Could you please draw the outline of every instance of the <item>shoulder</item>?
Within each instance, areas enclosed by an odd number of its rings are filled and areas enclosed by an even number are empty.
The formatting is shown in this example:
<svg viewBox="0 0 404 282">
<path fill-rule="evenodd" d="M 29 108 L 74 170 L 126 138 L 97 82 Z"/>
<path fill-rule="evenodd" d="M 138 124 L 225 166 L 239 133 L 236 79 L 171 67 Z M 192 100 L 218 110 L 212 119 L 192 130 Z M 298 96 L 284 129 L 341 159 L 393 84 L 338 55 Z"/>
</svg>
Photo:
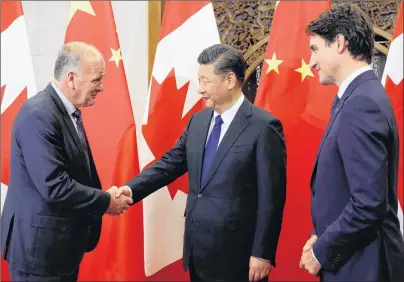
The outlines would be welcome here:
<svg viewBox="0 0 404 282">
<path fill-rule="evenodd" d="M 275 116 L 271 113 L 263 109 L 252 104 L 251 105 L 252 109 L 250 122 L 255 125 L 257 125 L 263 128 L 273 127 L 278 131 L 283 132 L 283 129 L 281 121 Z"/>
<path fill-rule="evenodd" d="M 49 94 L 44 91 L 42 91 L 27 100 L 22 106 L 15 120 L 15 124 L 16 128 L 23 126 L 33 126 L 38 123 L 43 124 L 53 124 L 57 121 L 57 116 L 55 106 Z"/>
</svg>

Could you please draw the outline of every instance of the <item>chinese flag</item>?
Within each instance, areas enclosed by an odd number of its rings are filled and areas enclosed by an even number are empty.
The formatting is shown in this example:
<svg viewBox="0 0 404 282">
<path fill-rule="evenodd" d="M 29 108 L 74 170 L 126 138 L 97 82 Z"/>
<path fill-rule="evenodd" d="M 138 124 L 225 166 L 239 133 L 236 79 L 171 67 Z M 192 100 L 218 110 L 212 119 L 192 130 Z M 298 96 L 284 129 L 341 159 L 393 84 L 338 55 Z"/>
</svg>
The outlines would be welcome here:
<svg viewBox="0 0 404 282">
<path fill-rule="evenodd" d="M 75 41 L 82 41 L 96 46 L 104 56 L 106 63 L 106 74 L 104 78 L 104 91 L 98 95 L 94 106 L 82 109 L 83 120 L 103 190 L 109 189 L 112 185 L 120 186 L 136 175 L 139 171 L 135 125 L 121 52 L 116 31 L 113 13 L 110 1 L 71 1 L 69 20 L 64 42 Z M 80 268 L 79 280 L 136 280 L 143 275 L 142 260 L 142 234 L 140 229 L 142 225 L 141 210 L 138 204 L 129 209 L 124 215 L 117 217 L 104 216 L 101 237 L 97 248 L 85 256 Z"/>
<path fill-rule="evenodd" d="M 8 188 L 10 171 L 10 156 L 12 129 L 14 119 L 23 103 L 30 97 L 36 94 L 36 88 L 30 49 L 26 29 L 26 25 L 22 6 L 20 1 L 0 1 L 1 13 L 1 94 L 0 98 L 1 108 L 1 166 L 1 211 L 2 211 Z M 10 279 L 7 262 L 3 259 L 1 262 L 1 281 L 10 281 Z"/>
<path fill-rule="evenodd" d="M 403 88 L 403 45 L 404 47 L 403 40 L 403 4 L 402 0 L 397 15 L 395 27 L 393 35 L 393 39 L 390 45 L 385 67 L 383 74 L 382 81 L 391 100 L 397 121 L 397 124 L 399 132 L 399 157 L 398 180 L 398 200 L 399 198 L 398 216 L 400 220 L 401 230 L 404 235 L 403 218 L 404 197 L 403 195 L 404 191 L 403 182 L 403 157 L 404 151 L 403 143 L 404 145 L 403 137 L 403 95 L 404 97 Z"/>
<path fill-rule="evenodd" d="M 288 157 L 287 182 L 287 199 L 283 219 L 282 229 L 277 253 L 278 267 L 271 272 L 270 279 L 279 281 L 283 280 L 294 281 L 311 280 L 316 279 L 299 268 L 302 249 L 313 229 L 310 213 L 310 180 L 316 154 L 324 131 L 330 116 L 331 103 L 337 92 L 337 88 L 333 86 L 321 86 L 318 81 L 318 77 L 312 72 L 308 65 L 310 57 L 309 44 L 309 38 L 305 32 L 306 25 L 320 14 L 331 7 L 331 3 L 327 1 L 280 1 L 275 12 L 255 104 L 269 111 L 282 121 L 284 129 Z"/>
</svg>

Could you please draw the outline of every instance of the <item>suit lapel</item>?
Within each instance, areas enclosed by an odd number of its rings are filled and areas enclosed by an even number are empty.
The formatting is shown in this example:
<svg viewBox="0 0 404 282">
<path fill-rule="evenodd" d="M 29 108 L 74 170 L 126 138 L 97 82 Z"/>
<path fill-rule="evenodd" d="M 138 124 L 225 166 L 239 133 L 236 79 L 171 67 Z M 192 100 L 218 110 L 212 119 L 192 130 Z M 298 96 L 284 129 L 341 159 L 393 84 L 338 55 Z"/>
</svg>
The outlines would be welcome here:
<svg viewBox="0 0 404 282">
<path fill-rule="evenodd" d="M 235 116 L 223 138 L 219 145 L 214 158 L 208 172 L 207 179 L 203 186 L 201 186 L 200 192 L 205 188 L 212 178 L 229 150 L 241 134 L 249 124 L 247 117 L 251 116 L 252 106 L 250 102 L 246 99 L 245 99 Z M 200 183 L 200 177 L 199 180 Z"/>
<path fill-rule="evenodd" d="M 200 122 L 197 126 L 197 135 L 195 136 L 199 136 L 201 137 L 197 139 L 197 143 L 196 146 L 198 154 L 197 161 L 197 169 L 196 171 L 198 172 L 197 179 L 198 183 L 197 184 L 198 192 L 201 188 L 201 176 L 203 161 L 205 150 L 205 146 L 209 129 L 211 123 L 211 119 L 213 114 L 213 110 L 206 110 Z"/>
<path fill-rule="evenodd" d="M 57 107 L 62 114 L 62 117 L 64 122 L 70 133 L 77 151 L 79 151 L 83 157 L 83 159 L 85 158 L 85 154 L 83 150 L 82 145 L 72 121 L 63 103 L 56 92 L 51 84 L 49 83 L 45 89 L 46 92 L 51 96 Z M 85 167 L 87 167 L 86 164 Z"/>
<path fill-rule="evenodd" d="M 363 73 L 362 73 L 351 82 L 339 101 L 333 113 L 332 113 L 330 122 L 328 124 L 320 144 L 317 155 L 315 161 L 311 179 L 310 184 L 310 185 L 313 190 L 313 182 L 315 174 L 317 169 L 318 159 L 325 141 L 326 140 L 329 133 L 336 118 L 344 105 L 344 104 L 347 99 L 352 93 L 354 90 L 361 82 L 373 79 L 378 79 L 373 71 L 367 71 Z"/>
</svg>

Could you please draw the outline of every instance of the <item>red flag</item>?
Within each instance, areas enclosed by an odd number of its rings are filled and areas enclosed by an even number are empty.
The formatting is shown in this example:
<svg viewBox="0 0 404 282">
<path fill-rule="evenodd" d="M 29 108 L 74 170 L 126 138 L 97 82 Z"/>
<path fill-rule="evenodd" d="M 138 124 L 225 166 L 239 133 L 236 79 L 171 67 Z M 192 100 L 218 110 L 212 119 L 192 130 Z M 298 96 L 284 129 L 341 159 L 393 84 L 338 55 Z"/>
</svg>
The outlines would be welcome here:
<svg viewBox="0 0 404 282">
<path fill-rule="evenodd" d="M 23 103 L 30 97 L 36 94 L 36 89 L 31 56 L 22 6 L 20 1 L 1 1 L 1 97 L 1 176 L 1 211 L 2 211 L 7 191 L 7 186 L 9 182 L 10 166 L 11 132 L 13 121 Z M 1 266 L 2 270 L 1 275 L 2 280 L 10 280 L 6 261 L 2 260 Z"/>
<path fill-rule="evenodd" d="M 157 47 L 150 86 L 142 129 L 143 142 L 140 146 L 142 152 L 140 163 L 142 168 L 149 165 L 155 160 L 160 158 L 165 152 L 173 147 L 180 136 L 192 114 L 204 107 L 197 90 L 198 81 L 197 77 L 198 69 L 197 57 L 203 49 L 220 42 L 212 5 L 209 1 L 166 1 L 159 42 Z M 190 276 L 182 270 L 182 261 L 184 222 L 184 213 L 188 188 L 187 174 L 143 200 L 144 228 L 144 263 L 145 273 L 150 280 L 188 280 Z"/>
<path fill-rule="evenodd" d="M 320 14 L 331 7 L 331 3 L 327 1 L 280 1 L 275 12 L 255 104 L 273 113 L 283 124 L 287 149 L 288 160 L 287 179 L 287 199 L 284 212 L 282 228 L 277 255 L 277 268 L 273 270 L 270 276 L 271 280 L 289 280 L 298 281 L 315 279 L 299 267 L 302 249 L 313 229 L 310 213 L 310 179 L 316 154 L 324 131 L 330 116 L 331 103 L 337 92 L 337 87 L 319 85 L 318 79 L 308 66 L 310 57 L 309 44 L 309 38 L 305 32 L 306 25 Z"/>
<path fill-rule="evenodd" d="M 391 100 L 397 121 L 400 142 L 399 151 L 398 186 L 398 194 L 399 202 L 398 215 L 400 220 L 401 230 L 404 235 L 403 218 L 404 198 L 403 173 L 402 175 L 403 167 L 403 156 L 404 152 L 403 129 L 403 86 L 403 45 L 403 13 L 404 13 L 402 0 L 397 15 L 395 29 L 393 35 L 393 39 L 390 46 L 382 79 L 382 82 L 385 86 L 385 88 Z"/>
<path fill-rule="evenodd" d="M 104 56 L 106 63 L 106 74 L 104 78 L 104 91 L 97 97 L 95 105 L 82 110 L 84 123 L 103 190 L 107 189 L 113 185 L 120 186 L 136 175 L 139 171 L 135 125 L 126 78 L 111 5 L 110 1 L 71 1 L 69 23 L 65 37 L 65 42 L 74 41 L 82 41 L 96 46 Z M 104 216 L 101 237 L 98 247 L 92 252 L 86 255 L 80 268 L 79 280 L 135 280 L 143 276 L 142 259 L 139 254 L 142 246 L 141 219 L 141 208 L 136 204 L 126 213 L 119 217 Z"/>
</svg>

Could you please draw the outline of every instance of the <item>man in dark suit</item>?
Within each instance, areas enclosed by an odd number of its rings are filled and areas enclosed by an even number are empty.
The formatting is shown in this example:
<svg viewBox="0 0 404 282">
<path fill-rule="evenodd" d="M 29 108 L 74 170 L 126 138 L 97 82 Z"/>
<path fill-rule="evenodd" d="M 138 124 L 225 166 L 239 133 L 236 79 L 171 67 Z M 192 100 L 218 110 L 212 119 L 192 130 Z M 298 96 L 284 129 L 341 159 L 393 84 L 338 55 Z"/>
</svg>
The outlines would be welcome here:
<svg viewBox="0 0 404 282">
<path fill-rule="evenodd" d="M 103 213 L 119 214 L 129 207 L 133 200 L 124 196 L 116 199 L 117 186 L 105 192 L 101 190 L 101 186 L 83 125 L 79 108 L 94 105 L 97 93 L 103 90 L 102 81 L 104 74 L 105 64 L 102 54 L 92 46 L 78 42 L 65 44 L 57 57 L 54 72 L 54 80 L 42 91 L 27 101 L 21 108 L 13 124 L 11 155 L 11 176 L 1 221 L 1 249 L 4 258 L 8 261 L 12 281 L 76 281 L 80 263 L 85 253 L 94 249 L 99 241 L 102 218 Z"/>
<path fill-rule="evenodd" d="M 131 180 L 123 190 L 132 190 L 134 203 L 139 201 L 187 172 L 189 177 L 189 189 L 185 214 L 185 226 L 183 260 L 184 271 L 190 268 L 191 280 L 222 281 L 258 281 L 266 277 L 270 270 L 270 264 L 275 265 L 275 255 L 281 226 L 286 190 L 286 153 L 281 123 L 269 113 L 252 105 L 240 91 L 244 79 L 246 64 L 241 54 L 233 47 L 217 44 L 206 49 L 199 55 L 199 90 L 207 108 L 193 115 L 176 145 L 150 167 Z"/>
<path fill-rule="evenodd" d="M 397 125 L 390 101 L 382 85 L 369 65 L 371 61 L 373 49 L 373 31 L 372 26 L 362 11 L 355 6 L 343 5 L 334 8 L 326 12 L 307 26 L 310 39 L 311 58 L 310 65 L 318 71 L 321 84 L 336 84 L 339 88 L 332 107 L 331 118 L 322 140 L 315 164 L 311 182 L 312 196 L 312 216 L 314 231 L 311 237 L 304 247 L 300 265 L 312 274 L 319 274 L 322 281 L 403 281 L 404 275 L 404 245 L 397 215 L 398 200 L 397 195 L 398 152 L 399 148 Z"/>
</svg>

